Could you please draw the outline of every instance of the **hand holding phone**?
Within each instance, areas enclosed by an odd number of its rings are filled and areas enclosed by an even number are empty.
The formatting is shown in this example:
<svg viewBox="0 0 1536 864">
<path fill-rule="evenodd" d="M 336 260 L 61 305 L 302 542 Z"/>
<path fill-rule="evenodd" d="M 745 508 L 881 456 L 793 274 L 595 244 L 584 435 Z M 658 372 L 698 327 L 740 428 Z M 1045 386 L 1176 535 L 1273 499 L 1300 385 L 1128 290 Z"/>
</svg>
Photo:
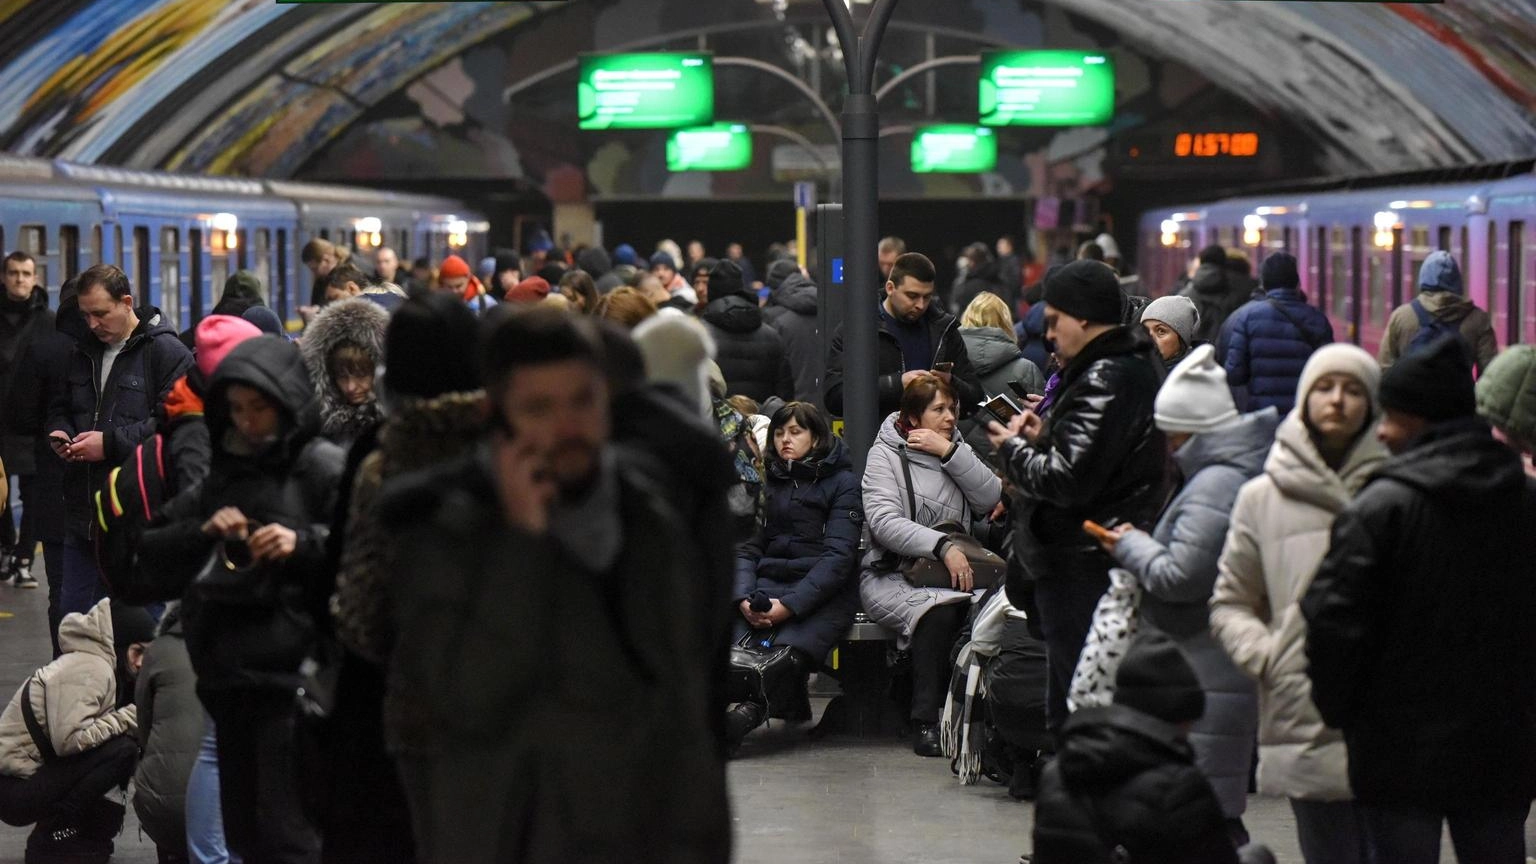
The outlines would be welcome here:
<svg viewBox="0 0 1536 864">
<path fill-rule="evenodd" d="M 1082 529 L 1100 543 L 1104 543 L 1112 545 L 1118 543 L 1119 537 L 1117 534 L 1107 528 L 1092 520 L 1085 520 L 1082 524 Z"/>
<path fill-rule="evenodd" d="M 938 362 L 933 364 L 932 371 L 939 373 L 951 374 L 955 363 L 947 361 L 945 362 Z"/>
</svg>

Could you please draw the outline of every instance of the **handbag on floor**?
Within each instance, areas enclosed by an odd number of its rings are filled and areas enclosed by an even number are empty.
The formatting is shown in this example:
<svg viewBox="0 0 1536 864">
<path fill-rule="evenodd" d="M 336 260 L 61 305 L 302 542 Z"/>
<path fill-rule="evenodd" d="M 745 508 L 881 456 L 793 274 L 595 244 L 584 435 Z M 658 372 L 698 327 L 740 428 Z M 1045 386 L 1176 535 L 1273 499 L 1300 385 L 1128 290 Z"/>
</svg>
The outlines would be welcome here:
<svg viewBox="0 0 1536 864">
<path fill-rule="evenodd" d="M 1109 570 L 1110 587 L 1100 599 L 1094 611 L 1091 627 L 1072 677 L 1067 696 L 1068 710 L 1074 712 L 1083 708 L 1109 705 L 1113 700 L 1116 672 L 1139 625 L 1139 606 L 1143 590 L 1135 574 L 1118 567 Z"/>
</svg>

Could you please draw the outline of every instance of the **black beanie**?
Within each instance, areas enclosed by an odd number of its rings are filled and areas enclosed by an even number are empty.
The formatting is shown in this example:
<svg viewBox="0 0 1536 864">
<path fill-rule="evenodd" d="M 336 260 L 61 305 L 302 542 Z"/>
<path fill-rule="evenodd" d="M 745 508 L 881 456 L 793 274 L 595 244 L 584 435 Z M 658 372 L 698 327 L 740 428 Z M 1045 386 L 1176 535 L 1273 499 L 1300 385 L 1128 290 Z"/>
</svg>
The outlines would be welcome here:
<svg viewBox="0 0 1536 864">
<path fill-rule="evenodd" d="M 128 649 L 132 644 L 153 642 L 155 635 L 155 621 L 143 607 L 128 605 L 109 600 L 111 621 L 113 632 L 114 651 L 120 667 L 124 667 Z"/>
<path fill-rule="evenodd" d="M 1279 252 L 1271 255 L 1264 260 L 1261 270 L 1261 284 L 1264 289 L 1281 288 L 1296 289 L 1300 284 L 1296 258 L 1289 253 Z"/>
<path fill-rule="evenodd" d="M 385 390 L 392 397 L 432 398 L 445 393 L 470 391 L 480 388 L 478 360 L 478 323 L 474 314 L 456 294 L 433 293 L 406 300 L 392 316 L 385 334 Z"/>
<path fill-rule="evenodd" d="M 765 283 L 772 289 L 776 290 L 780 288 L 783 282 L 788 276 L 800 271 L 794 259 L 777 259 L 769 265 L 766 272 Z"/>
<path fill-rule="evenodd" d="M 711 300 L 730 295 L 742 294 L 744 283 L 742 271 L 736 263 L 727 259 L 717 262 L 708 274 L 708 295 Z"/>
<path fill-rule="evenodd" d="M 1473 416 L 1476 409 L 1475 387 L 1472 375 L 1472 363 L 1464 341 L 1458 335 L 1447 335 L 1425 347 L 1402 356 L 1382 374 L 1379 390 L 1379 401 L 1382 407 L 1421 417 L 1431 421 L 1441 421 Z"/>
<path fill-rule="evenodd" d="M 1067 264 L 1047 279 L 1044 291 L 1044 303 L 1069 316 L 1095 323 L 1119 325 L 1122 321 L 1125 299 L 1115 272 L 1101 261 L 1083 260 Z"/>
<path fill-rule="evenodd" d="M 1144 628 L 1133 638 L 1116 674 L 1114 703 L 1136 709 L 1173 724 L 1198 720 L 1205 711 L 1205 698 L 1199 682 L 1183 651 L 1170 637 L 1160 631 Z"/>
<path fill-rule="evenodd" d="M 1226 266 L 1227 257 L 1225 249 L 1219 245 L 1212 245 L 1202 248 L 1198 254 L 1198 261 L 1202 264 L 1211 264 L 1224 267 Z"/>
</svg>

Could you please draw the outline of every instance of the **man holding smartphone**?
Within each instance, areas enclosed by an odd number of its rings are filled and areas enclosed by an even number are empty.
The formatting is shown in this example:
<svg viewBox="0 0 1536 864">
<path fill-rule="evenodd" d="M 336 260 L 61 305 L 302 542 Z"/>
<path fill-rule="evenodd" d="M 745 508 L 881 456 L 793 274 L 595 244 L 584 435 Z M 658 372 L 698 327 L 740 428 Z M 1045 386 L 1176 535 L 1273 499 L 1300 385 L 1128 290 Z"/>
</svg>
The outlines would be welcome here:
<svg viewBox="0 0 1536 864">
<path fill-rule="evenodd" d="M 87 269 L 78 279 L 77 307 L 93 338 L 80 338 L 70 355 L 64 390 L 53 397 L 46 426 L 52 451 L 65 462 L 64 491 L 67 518 L 60 603 L 61 613 L 86 612 L 106 593 L 89 544 L 92 494 L 100 489 L 110 468 L 121 463 L 135 445 L 150 435 L 152 418 L 167 393 L 191 365 L 191 351 L 179 340 L 175 329 L 153 306 L 136 307 L 127 274 L 113 265 L 101 264 Z"/>
<path fill-rule="evenodd" d="M 919 253 L 905 253 L 895 259 L 885 289 L 885 297 L 877 309 L 880 326 L 878 334 L 878 414 L 883 417 L 898 410 L 903 388 L 918 374 L 930 371 L 946 379 L 955 389 L 962 418 L 974 412 L 984 393 L 968 356 L 957 319 L 934 302 L 936 272 L 931 260 Z M 843 414 L 843 331 L 840 325 L 832 339 L 825 381 L 826 408 L 835 415 Z"/>
</svg>

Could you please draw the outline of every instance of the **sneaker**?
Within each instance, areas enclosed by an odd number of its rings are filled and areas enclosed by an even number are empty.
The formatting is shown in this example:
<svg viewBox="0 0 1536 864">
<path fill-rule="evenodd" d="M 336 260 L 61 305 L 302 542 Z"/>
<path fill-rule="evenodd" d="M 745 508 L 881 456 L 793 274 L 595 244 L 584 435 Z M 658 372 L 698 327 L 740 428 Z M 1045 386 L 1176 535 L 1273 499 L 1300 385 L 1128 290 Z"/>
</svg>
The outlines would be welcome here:
<svg viewBox="0 0 1536 864">
<path fill-rule="evenodd" d="M 4 580 L 18 588 L 33 589 L 38 588 L 38 581 L 32 574 L 32 563 L 13 560 Z"/>
<path fill-rule="evenodd" d="M 114 850 L 112 841 L 89 838 L 80 827 L 61 822 L 49 820 L 38 823 L 28 838 L 24 859 L 25 864 L 107 864 Z"/>
</svg>

